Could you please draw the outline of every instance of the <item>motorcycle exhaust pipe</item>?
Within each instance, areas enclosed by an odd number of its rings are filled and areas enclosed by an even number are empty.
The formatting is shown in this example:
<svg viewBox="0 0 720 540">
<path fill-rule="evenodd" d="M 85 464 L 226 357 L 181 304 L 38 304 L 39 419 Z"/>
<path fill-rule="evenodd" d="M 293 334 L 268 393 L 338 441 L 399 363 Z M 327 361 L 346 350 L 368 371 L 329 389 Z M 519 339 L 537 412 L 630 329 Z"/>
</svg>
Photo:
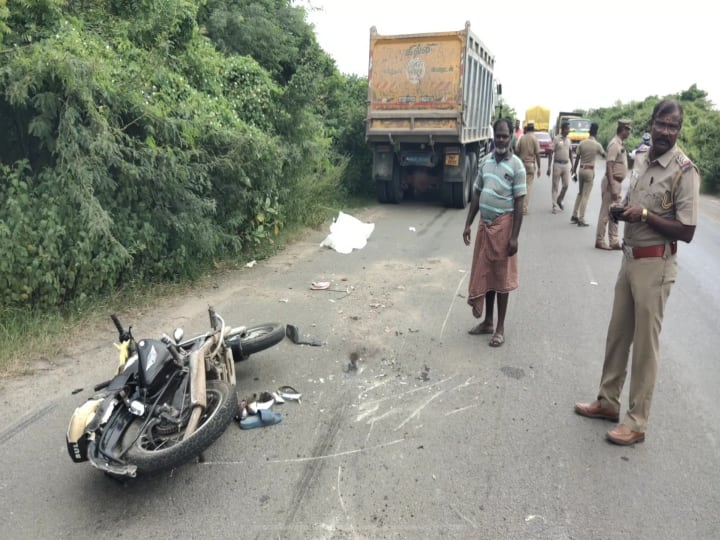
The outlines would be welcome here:
<svg viewBox="0 0 720 540">
<path fill-rule="evenodd" d="M 204 359 L 204 351 L 206 347 L 202 347 L 201 349 L 192 353 L 189 360 L 190 376 L 190 393 L 191 405 L 193 409 L 185 431 L 184 438 L 189 437 L 196 430 L 203 412 L 207 406 L 206 381 Z"/>
</svg>

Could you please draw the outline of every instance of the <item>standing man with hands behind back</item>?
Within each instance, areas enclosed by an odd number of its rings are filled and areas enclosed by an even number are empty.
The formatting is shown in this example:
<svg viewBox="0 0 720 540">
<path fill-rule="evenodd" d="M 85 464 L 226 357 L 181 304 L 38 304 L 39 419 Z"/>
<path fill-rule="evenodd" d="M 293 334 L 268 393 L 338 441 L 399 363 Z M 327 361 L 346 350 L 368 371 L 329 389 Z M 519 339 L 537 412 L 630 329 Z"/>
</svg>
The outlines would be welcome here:
<svg viewBox="0 0 720 540">
<path fill-rule="evenodd" d="M 620 414 L 620 397 L 626 377 L 631 346 L 632 358 L 628 408 L 623 420 L 607 433 L 607 440 L 618 445 L 630 445 L 644 441 L 658 369 L 659 341 L 665 305 L 677 275 L 677 241 L 689 242 L 693 239 L 698 216 L 700 177 L 696 167 L 675 144 L 684 119 L 682 106 L 674 100 L 663 100 L 654 107 L 651 120 L 652 144 L 647 152 L 637 154 L 623 211 L 617 218 L 625 222 L 622 263 L 616 282 L 612 313 L 607 334 L 604 364 L 597 399 L 590 403 L 575 403 L 575 412 L 586 417 L 618 421 Z"/>
</svg>

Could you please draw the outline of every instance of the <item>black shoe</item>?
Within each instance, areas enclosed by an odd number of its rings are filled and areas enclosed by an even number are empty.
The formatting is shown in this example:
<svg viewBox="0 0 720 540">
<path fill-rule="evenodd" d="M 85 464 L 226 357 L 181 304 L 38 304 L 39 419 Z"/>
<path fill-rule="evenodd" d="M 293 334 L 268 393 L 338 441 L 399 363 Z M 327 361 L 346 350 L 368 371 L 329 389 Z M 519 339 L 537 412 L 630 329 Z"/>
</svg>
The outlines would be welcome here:
<svg viewBox="0 0 720 540">
<path fill-rule="evenodd" d="M 578 220 L 577 222 L 577 226 L 580 227 L 588 227 L 589 225 L 589 224 L 583 221 Z"/>
<path fill-rule="evenodd" d="M 561 199 L 559 197 L 556 202 L 560 210 L 564 210 L 564 206 Z"/>
<path fill-rule="evenodd" d="M 570 220 L 570 223 L 573 224 L 578 224 L 578 218 L 576 216 L 572 216 Z"/>
</svg>

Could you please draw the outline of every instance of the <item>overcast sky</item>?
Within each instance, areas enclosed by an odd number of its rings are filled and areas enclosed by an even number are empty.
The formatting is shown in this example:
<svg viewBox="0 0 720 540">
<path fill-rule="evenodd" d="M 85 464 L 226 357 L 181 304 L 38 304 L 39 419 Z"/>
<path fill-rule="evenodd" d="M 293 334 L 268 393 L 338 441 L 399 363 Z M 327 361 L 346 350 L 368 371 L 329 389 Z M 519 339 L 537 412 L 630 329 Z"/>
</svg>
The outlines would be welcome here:
<svg viewBox="0 0 720 540">
<path fill-rule="evenodd" d="M 504 100 L 523 118 L 525 109 L 538 104 L 549 107 L 553 116 L 560 110 L 586 109 L 611 106 L 617 102 L 641 101 L 651 95 L 662 96 L 687 89 L 694 83 L 707 93 L 717 108 L 720 103 L 720 70 L 717 59 L 720 52 L 720 25 L 709 0 L 659 1 L 574 0 L 508 1 L 412 0 L 308 0 L 316 10 L 309 13 L 308 22 L 313 23 L 320 46 L 334 58 L 341 72 L 367 76 L 369 29 L 374 25 L 380 34 L 396 34 L 462 30 L 469 19 L 473 30 L 495 56 L 495 76 L 502 83 Z"/>
</svg>

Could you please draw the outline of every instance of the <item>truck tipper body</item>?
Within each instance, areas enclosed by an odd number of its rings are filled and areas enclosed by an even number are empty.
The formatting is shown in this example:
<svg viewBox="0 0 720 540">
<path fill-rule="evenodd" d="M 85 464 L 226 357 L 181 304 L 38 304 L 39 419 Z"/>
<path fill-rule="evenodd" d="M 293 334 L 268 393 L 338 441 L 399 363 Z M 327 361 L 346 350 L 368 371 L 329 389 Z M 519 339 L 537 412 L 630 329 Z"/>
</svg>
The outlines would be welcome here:
<svg viewBox="0 0 720 540">
<path fill-rule="evenodd" d="M 495 58 L 467 25 L 459 31 L 397 35 L 380 35 L 373 26 L 370 32 L 368 87 L 368 105 L 366 123 L 366 140 L 373 150 L 372 176 L 376 186 L 377 199 L 382 203 L 399 203 L 407 193 L 438 190 L 443 203 L 449 207 L 464 208 L 472 195 L 472 187 L 479 161 L 491 149 L 492 133 L 492 119 L 497 90 L 493 74 Z"/>
<path fill-rule="evenodd" d="M 527 109 L 525 115 L 524 127 L 526 127 L 529 122 L 533 122 L 535 131 L 543 131 L 550 132 L 550 109 L 539 105 Z"/>
<path fill-rule="evenodd" d="M 568 138 L 570 139 L 573 150 L 576 150 L 580 142 L 588 138 L 591 122 L 589 119 L 584 118 L 577 113 L 567 112 L 560 112 L 557 118 L 555 128 L 555 134 L 560 134 L 561 126 L 563 120 L 568 120 L 569 124 L 569 131 Z"/>
</svg>

